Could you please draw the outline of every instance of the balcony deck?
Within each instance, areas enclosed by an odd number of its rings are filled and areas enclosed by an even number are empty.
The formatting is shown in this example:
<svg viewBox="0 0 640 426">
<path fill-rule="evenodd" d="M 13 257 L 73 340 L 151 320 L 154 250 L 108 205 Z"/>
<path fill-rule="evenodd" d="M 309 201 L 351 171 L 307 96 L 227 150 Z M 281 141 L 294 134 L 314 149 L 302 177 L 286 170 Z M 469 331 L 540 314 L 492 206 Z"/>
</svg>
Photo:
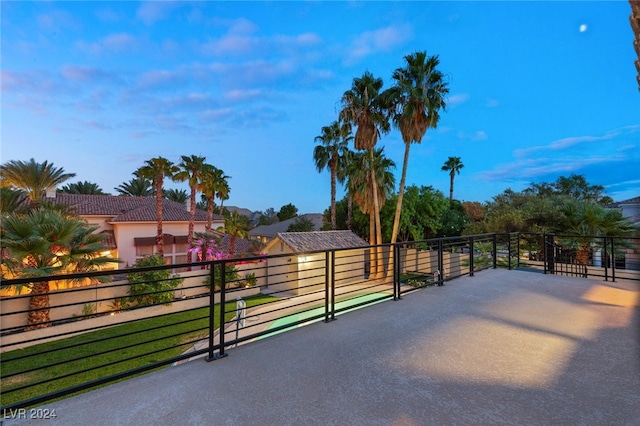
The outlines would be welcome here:
<svg viewBox="0 0 640 426">
<path fill-rule="evenodd" d="M 360 425 L 479 424 L 595 424 L 636 425 L 640 416 L 640 320 L 639 283 L 629 281 L 609 282 L 520 271 L 488 270 L 448 282 L 445 287 L 431 287 L 405 295 L 402 300 L 384 302 L 343 315 L 331 323 L 318 323 L 227 350 L 229 357 L 209 363 L 199 359 L 40 407 L 55 411 L 56 420 L 47 424 L 81 425 L 124 424 L 222 424 L 245 425 L 353 424 Z M 41 421 L 5 419 L 5 425 Z"/>
</svg>

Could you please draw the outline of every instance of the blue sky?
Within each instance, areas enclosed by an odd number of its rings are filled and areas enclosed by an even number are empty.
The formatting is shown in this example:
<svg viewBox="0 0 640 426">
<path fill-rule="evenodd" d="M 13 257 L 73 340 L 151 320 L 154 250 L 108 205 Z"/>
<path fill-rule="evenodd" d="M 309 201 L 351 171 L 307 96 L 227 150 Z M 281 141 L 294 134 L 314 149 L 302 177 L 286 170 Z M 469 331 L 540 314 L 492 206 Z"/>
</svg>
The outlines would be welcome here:
<svg viewBox="0 0 640 426">
<path fill-rule="evenodd" d="M 1 163 L 11 160 L 47 160 L 77 175 L 72 181 L 89 180 L 110 193 L 148 159 L 160 155 L 178 163 L 181 155 L 199 155 L 231 176 L 229 204 L 260 211 L 292 203 L 303 213 L 322 212 L 330 203 L 329 172 L 318 173 L 313 162 L 314 138 L 338 116 L 340 97 L 366 69 L 390 85 L 393 70 L 403 65 L 403 56 L 421 50 L 440 57 L 440 69 L 449 81 L 448 107 L 436 129 L 429 129 L 421 144 L 413 144 L 406 183 L 432 186 L 448 195 L 448 174 L 439 169 L 449 156 L 461 156 L 464 167 L 455 182 L 455 198 L 466 201 L 486 201 L 508 188 L 519 191 L 532 182 L 551 182 L 561 175 L 584 174 L 590 183 L 603 185 L 616 201 L 640 195 L 640 96 L 635 78 L 633 36 L 629 23 L 629 2 L 208 2 L 2 2 Z M 379 139 L 387 156 L 396 161 L 398 182 L 404 146 L 396 130 Z M 170 187 L 187 189 L 185 183 L 168 183 Z"/>
</svg>

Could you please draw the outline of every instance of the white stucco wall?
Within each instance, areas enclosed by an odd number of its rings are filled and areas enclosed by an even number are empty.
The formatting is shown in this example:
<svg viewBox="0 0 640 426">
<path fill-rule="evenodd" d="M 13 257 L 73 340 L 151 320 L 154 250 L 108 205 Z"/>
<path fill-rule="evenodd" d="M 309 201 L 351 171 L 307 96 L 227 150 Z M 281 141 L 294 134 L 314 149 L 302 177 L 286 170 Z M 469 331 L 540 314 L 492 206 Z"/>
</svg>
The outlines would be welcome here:
<svg viewBox="0 0 640 426">
<path fill-rule="evenodd" d="M 128 265 L 130 266 L 135 263 L 136 255 L 136 249 L 134 243 L 134 238 L 155 237 L 157 232 L 157 223 L 153 222 L 141 222 L 137 223 L 114 223 L 113 227 L 118 249 L 118 257 L 124 262 L 120 264 L 120 268 L 124 268 Z M 176 236 L 188 234 L 188 222 L 163 222 L 163 233 Z M 205 223 L 196 223 L 194 227 L 194 232 L 205 232 Z"/>
</svg>

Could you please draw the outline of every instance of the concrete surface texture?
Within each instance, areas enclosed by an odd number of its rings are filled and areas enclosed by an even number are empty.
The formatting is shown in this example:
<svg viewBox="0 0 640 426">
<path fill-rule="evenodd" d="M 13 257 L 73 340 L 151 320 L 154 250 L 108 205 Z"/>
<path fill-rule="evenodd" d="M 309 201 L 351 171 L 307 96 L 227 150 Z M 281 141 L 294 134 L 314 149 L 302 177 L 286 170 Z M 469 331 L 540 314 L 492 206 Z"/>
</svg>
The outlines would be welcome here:
<svg viewBox="0 0 640 426">
<path fill-rule="evenodd" d="M 5 419 L 5 424 L 123 425 L 170 424 L 255 425 L 497 425 L 640 425 L 640 333 L 639 284 L 634 282 L 608 282 L 519 271 L 489 270 L 449 282 L 443 287 L 431 287 L 405 295 L 402 300 L 385 302 L 342 315 L 335 322 L 314 324 L 228 350 L 229 357 L 208 363 L 200 359 L 40 407 L 56 413 L 54 421 Z"/>
</svg>

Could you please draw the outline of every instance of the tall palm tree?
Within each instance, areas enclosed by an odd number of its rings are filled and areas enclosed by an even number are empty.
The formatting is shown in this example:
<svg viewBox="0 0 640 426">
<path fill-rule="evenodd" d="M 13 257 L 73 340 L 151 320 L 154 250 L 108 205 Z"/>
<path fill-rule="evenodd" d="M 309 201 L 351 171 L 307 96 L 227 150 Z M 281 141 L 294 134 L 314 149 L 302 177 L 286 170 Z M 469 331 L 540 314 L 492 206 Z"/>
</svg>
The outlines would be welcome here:
<svg viewBox="0 0 640 426">
<path fill-rule="evenodd" d="M 174 175 L 173 179 L 177 181 L 187 181 L 190 188 L 190 216 L 188 228 L 187 244 L 188 248 L 192 246 L 195 220 L 196 204 L 196 195 L 202 183 L 202 177 L 205 166 L 206 157 L 193 155 L 189 156 L 181 156 L 181 161 L 178 166 L 181 169 Z M 188 261 L 191 262 L 191 259 L 190 255 Z"/>
<path fill-rule="evenodd" d="M 235 211 L 228 213 L 224 214 L 225 228 L 225 233 L 230 234 L 229 256 L 232 257 L 235 251 L 235 243 L 237 238 L 247 238 L 250 227 L 249 218 Z"/>
<path fill-rule="evenodd" d="M 330 169 L 331 189 L 331 229 L 336 230 L 336 185 L 338 168 L 341 168 L 341 164 L 345 151 L 348 150 L 348 144 L 352 137 L 350 136 L 351 130 L 348 124 L 335 121 L 329 126 L 322 127 L 321 131 L 321 135 L 315 137 L 315 141 L 319 143 L 314 149 L 313 156 L 318 172 L 322 172 L 326 168 Z"/>
<path fill-rule="evenodd" d="M 459 174 L 461 169 L 464 167 L 460 157 L 448 157 L 448 160 L 444 164 L 441 169 L 443 171 L 448 171 L 450 176 L 450 180 L 449 201 L 451 202 L 453 199 L 454 186 L 454 182 L 455 174 Z"/>
<path fill-rule="evenodd" d="M 346 221 L 347 229 L 352 230 L 353 214 L 353 194 L 351 190 L 350 179 L 350 175 L 353 174 L 352 169 L 356 153 L 347 147 L 344 151 L 342 155 L 336 171 L 336 177 L 338 182 L 345 185 L 347 200 L 347 217 Z"/>
<path fill-rule="evenodd" d="M 340 115 L 341 121 L 357 127 L 354 139 L 355 148 L 359 150 L 368 150 L 371 164 L 374 165 L 374 150 L 381 133 L 387 133 L 390 127 L 386 108 L 380 95 L 383 84 L 382 79 L 374 77 L 368 70 L 361 77 L 353 79 L 352 87 L 344 93 L 341 100 L 342 108 Z M 375 227 L 375 238 L 369 243 L 377 246 L 375 253 L 376 259 L 382 259 L 382 249 L 379 245 L 382 241 L 380 217 L 379 213 L 381 207 L 378 202 L 377 185 L 372 185 L 371 189 L 374 205 Z M 373 272 L 373 277 L 378 278 L 383 274 L 378 262 L 375 262 L 376 268 Z M 375 182 L 375 171 L 373 167 L 369 170 L 371 175 L 370 183 Z"/>
<path fill-rule="evenodd" d="M 42 163 L 38 163 L 32 158 L 28 162 L 13 160 L 6 163 L 0 166 L 0 178 L 3 182 L 3 186 L 8 186 L 25 191 L 30 201 L 37 201 L 43 199 L 47 190 L 52 189 L 71 178 L 75 177 L 75 173 L 65 173 L 64 168 L 56 168 L 53 164 L 46 161 Z"/>
<path fill-rule="evenodd" d="M 228 200 L 229 199 L 230 189 L 228 181 L 226 179 L 231 177 L 225 175 L 223 179 L 220 183 L 216 191 L 216 195 L 220 200 L 220 214 L 224 213 L 223 212 L 223 207 L 224 201 Z"/>
<path fill-rule="evenodd" d="M 140 197 L 145 196 L 150 196 L 154 194 L 153 185 L 151 180 L 143 177 L 136 177 L 127 182 L 124 182 L 114 189 L 118 192 L 120 196 L 136 196 Z"/>
<path fill-rule="evenodd" d="M 153 184 L 156 197 L 156 208 L 157 230 L 156 240 L 157 252 L 160 257 L 164 257 L 163 228 L 163 185 L 165 176 L 171 178 L 180 170 L 169 160 L 160 156 L 145 161 L 145 165 L 139 168 L 134 174 L 140 177 L 151 180 Z"/>
<path fill-rule="evenodd" d="M 201 182 L 202 197 L 206 203 L 207 217 L 207 223 L 205 227 L 206 231 L 211 231 L 214 210 L 215 198 L 218 194 L 228 195 L 228 184 L 226 179 L 231 178 L 224 174 L 222 170 L 214 166 L 206 164 L 203 170 Z"/>
<path fill-rule="evenodd" d="M 2 264 L 16 277 L 43 277 L 62 273 L 83 272 L 99 269 L 103 265 L 117 260 L 99 254 L 106 248 L 102 243 L 103 235 L 93 233 L 99 226 L 89 225 L 78 217 L 56 210 L 37 208 L 24 215 L 10 214 L 2 220 L 2 238 L 1 245 L 5 249 Z M 49 306 L 49 280 L 27 285 L 30 289 L 30 297 L 28 319 L 29 329 L 50 327 Z"/>
<path fill-rule="evenodd" d="M 386 199 L 390 197 L 393 192 L 395 185 L 395 178 L 391 169 L 395 167 L 395 163 L 390 159 L 384 156 L 384 148 L 372 150 L 373 162 L 369 153 L 356 153 L 353 157 L 350 170 L 349 182 L 350 190 L 353 195 L 353 200 L 362 212 L 369 215 L 369 240 L 373 241 L 377 238 L 376 219 L 376 206 L 383 205 Z M 375 275 L 375 271 L 382 267 L 382 260 L 381 256 L 371 256 L 371 270 Z M 372 186 L 376 188 L 376 191 L 371 191 Z M 370 173 L 373 169 L 374 173 Z"/>
<path fill-rule="evenodd" d="M 75 194 L 98 195 L 105 195 L 105 194 L 98 184 L 92 182 L 86 181 L 78 181 L 78 182 L 65 185 L 61 188 L 60 192 L 64 193 Z"/>
<path fill-rule="evenodd" d="M 394 86 L 383 93 L 383 97 L 392 111 L 392 119 L 395 126 L 400 130 L 405 146 L 404 158 L 393 226 L 391 243 L 396 242 L 401 212 L 411 143 L 420 143 L 428 128 L 436 128 L 440 117 L 440 110 L 446 111 L 445 97 L 449 90 L 443 75 L 437 68 L 439 64 L 438 56 L 429 57 L 425 51 L 413 53 L 404 57 L 405 63 L 404 67 L 396 69 L 393 73 Z"/>
</svg>

